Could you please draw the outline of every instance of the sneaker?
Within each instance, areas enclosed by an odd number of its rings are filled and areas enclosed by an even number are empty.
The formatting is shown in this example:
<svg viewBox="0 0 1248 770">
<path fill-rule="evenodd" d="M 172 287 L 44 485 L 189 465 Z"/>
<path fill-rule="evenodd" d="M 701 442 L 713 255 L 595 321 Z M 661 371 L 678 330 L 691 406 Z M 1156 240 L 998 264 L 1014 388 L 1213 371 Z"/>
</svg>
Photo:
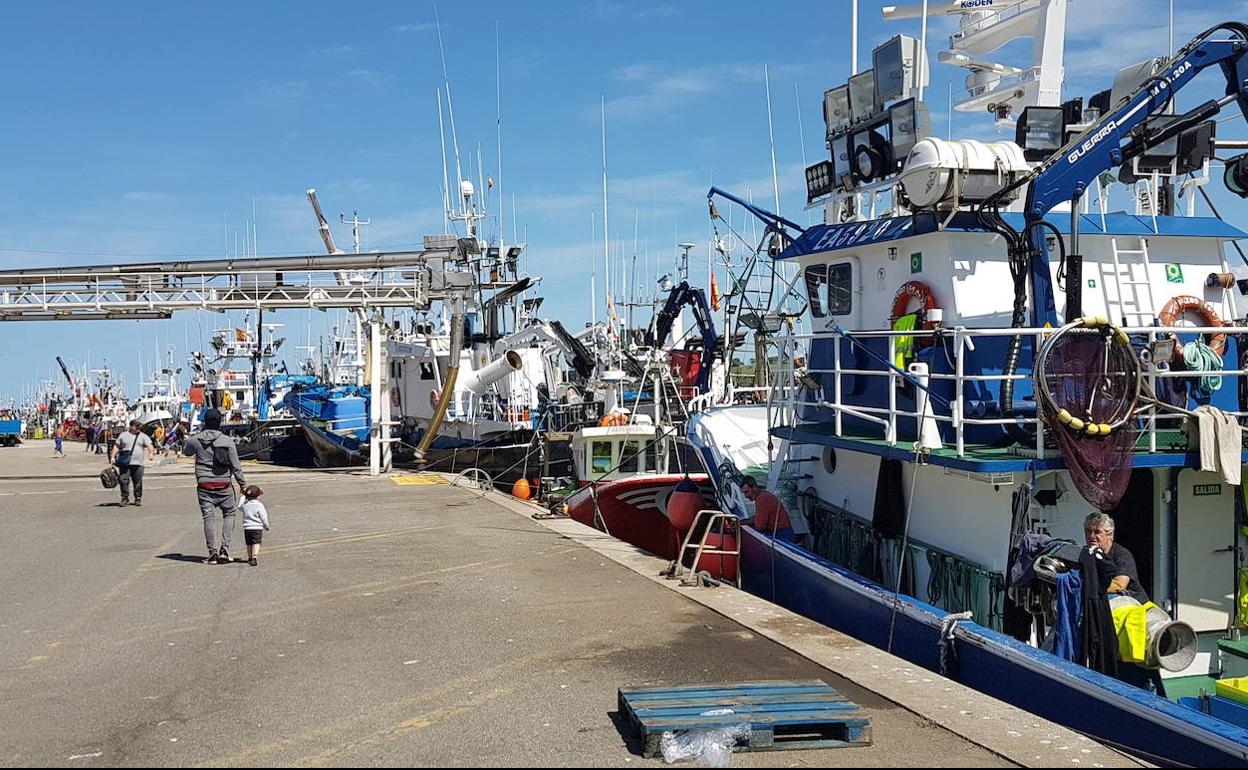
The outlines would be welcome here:
<svg viewBox="0 0 1248 770">
<path fill-rule="evenodd" d="M 214 564 L 214 565 L 218 563 L 218 555 L 215 553 L 210 553 L 205 562 L 207 564 Z"/>
<path fill-rule="evenodd" d="M 259 565 L 258 564 L 258 559 L 254 557 L 250 559 L 249 560 L 249 565 L 254 567 Z"/>
<path fill-rule="evenodd" d="M 128 498 L 122 498 L 120 504 L 123 507 L 130 505 L 130 502 Z"/>
<path fill-rule="evenodd" d="M 142 504 L 141 500 L 136 499 L 133 503 L 134 506 L 140 507 L 143 505 Z"/>
<path fill-rule="evenodd" d="M 223 549 L 219 554 L 217 563 L 222 564 L 227 564 L 233 561 L 228 552 Z"/>
</svg>

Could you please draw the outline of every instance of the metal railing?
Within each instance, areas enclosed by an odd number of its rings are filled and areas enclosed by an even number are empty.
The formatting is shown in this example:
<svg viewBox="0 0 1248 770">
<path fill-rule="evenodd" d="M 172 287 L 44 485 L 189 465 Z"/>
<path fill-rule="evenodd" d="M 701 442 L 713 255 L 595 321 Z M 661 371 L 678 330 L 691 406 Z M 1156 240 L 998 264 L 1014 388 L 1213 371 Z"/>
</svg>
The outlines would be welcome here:
<svg viewBox="0 0 1248 770">
<path fill-rule="evenodd" d="M 809 368 L 805 371 L 822 379 L 815 401 L 798 401 L 795 392 L 785 409 L 791 414 L 803 407 L 815 406 L 832 411 L 835 435 L 846 436 L 843 417 L 847 415 L 881 426 L 884 440 L 893 447 L 898 444 L 898 427 L 904 421 L 914 421 L 916 436 L 923 437 L 923 422 L 951 425 L 954 437 L 954 452 L 963 458 L 967 450 L 967 426 L 1017 425 L 1035 430 L 1034 454 L 1040 460 L 1046 457 L 1046 430 L 1041 416 L 973 417 L 965 414 L 965 399 L 968 384 L 1031 380 L 1031 369 L 1020 367 L 1015 374 L 967 374 L 968 354 L 975 352 L 975 340 L 1021 336 L 1036 349 L 1057 330 L 1050 328 L 976 328 L 955 327 L 937 330 L 892 331 L 872 330 L 791 335 L 793 340 L 832 340 L 832 368 Z M 887 339 L 885 357 L 888 362 L 896 362 L 899 338 L 917 341 L 924 338 L 943 348 L 953 371 L 934 373 L 922 369 L 904 374 L 895 368 L 870 361 L 867 368 L 846 367 L 844 358 L 856 341 Z M 1195 380 L 1208 375 L 1226 378 L 1221 387 L 1234 389 L 1248 370 L 1228 366 L 1216 372 L 1159 370 L 1149 365 L 1144 370 L 1145 379 L 1153 393 L 1161 380 Z M 1248 335 L 1248 327 L 1122 327 L 1127 334 L 1142 337 L 1150 344 L 1171 335 L 1207 334 Z M 1147 440 L 1147 452 L 1158 451 L 1158 430 L 1180 425 L 1187 415 L 1177 411 L 1161 411 L 1153 407 L 1140 414 L 1140 432 Z M 888 387 L 887 406 L 878 406 L 845 397 L 845 380 L 848 376 L 884 379 Z M 953 382 L 953 397 L 946 402 L 941 398 L 926 397 L 927 385 L 939 382 Z M 898 406 L 897 391 L 902 384 L 917 382 L 914 408 Z M 1225 411 L 1236 419 L 1248 416 L 1242 409 Z"/>
</svg>

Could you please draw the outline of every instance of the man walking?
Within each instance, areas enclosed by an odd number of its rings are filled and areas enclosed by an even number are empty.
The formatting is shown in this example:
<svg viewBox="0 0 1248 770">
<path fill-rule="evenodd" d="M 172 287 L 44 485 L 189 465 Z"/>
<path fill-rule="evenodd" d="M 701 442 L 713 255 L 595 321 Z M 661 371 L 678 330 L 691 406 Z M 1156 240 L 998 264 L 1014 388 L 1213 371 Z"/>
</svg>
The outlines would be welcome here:
<svg viewBox="0 0 1248 770">
<path fill-rule="evenodd" d="M 110 450 L 109 461 L 117 466 L 120 483 L 121 506 L 130 505 L 130 490 L 132 482 L 134 489 L 134 506 L 141 506 L 143 490 L 144 460 L 154 458 L 154 448 L 150 438 L 141 431 L 141 423 L 137 420 L 132 420 L 127 431 L 119 434 Z"/>
<path fill-rule="evenodd" d="M 246 483 L 233 438 L 221 432 L 222 414 L 214 408 L 204 414 L 204 430 L 186 440 L 183 455 L 194 456 L 198 499 L 203 520 L 204 534 L 209 554 L 206 563 L 211 564 L 226 564 L 232 561 L 229 548 L 238 507 L 231 479 L 236 480 L 240 488 L 245 488 Z M 221 535 L 219 545 L 215 531 L 215 513 L 219 509 L 222 515 Z"/>
</svg>

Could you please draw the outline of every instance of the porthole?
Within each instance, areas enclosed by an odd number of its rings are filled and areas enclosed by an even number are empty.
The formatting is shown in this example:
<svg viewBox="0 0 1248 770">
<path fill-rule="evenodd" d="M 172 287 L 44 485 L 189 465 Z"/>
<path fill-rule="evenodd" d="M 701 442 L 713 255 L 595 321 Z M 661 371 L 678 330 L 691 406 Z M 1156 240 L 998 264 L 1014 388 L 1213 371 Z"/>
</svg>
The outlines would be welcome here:
<svg viewBox="0 0 1248 770">
<path fill-rule="evenodd" d="M 825 472 L 829 474 L 835 473 L 837 466 L 837 456 L 834 448 L 829 446 L 823 449 L 822 458 L 822 465 Z"/>
</svg>

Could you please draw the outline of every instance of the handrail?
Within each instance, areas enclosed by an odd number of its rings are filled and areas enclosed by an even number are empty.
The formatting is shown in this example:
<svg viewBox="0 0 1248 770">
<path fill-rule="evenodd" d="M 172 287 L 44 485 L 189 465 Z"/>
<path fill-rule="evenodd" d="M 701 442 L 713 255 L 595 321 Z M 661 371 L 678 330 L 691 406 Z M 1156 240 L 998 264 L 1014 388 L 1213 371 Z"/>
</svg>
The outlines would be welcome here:
<svg viewBox="0 0 1248 770">
<path fill-rule="evenodd" d="M 955 455 L 966 456 L 966 426 L 1014 425 L 1035 427 L 1035 455 L 1042 460 L 1045 455 L 1045 425 L 1041 416 L 969 417 L 964 414 L 965 384 L 1028 380 L 1032 374 L 1026 370 L 1012 374 L 966 373 L 967 351 L 975 351 L 975 338 L 1031 337 L 1036 347 L 1057 331 L 1052 328 L 972 328 L 958 327 L 930 330 L 835 330 L 785 335 L 788 340 L 833 340 L 830 366 L 806 368 L 806 373 L 823 376 L 816 391 L 802 390 L 809 396 L 800 399 L 794 381 L 786 409 L 819 408 L 830 410 L 836 436 L 845 436 L 844 415 L 884 426 L 884 440 L 891 446 L 897 445 L 898 420 L 929 420 L 952 426 L 956 444 Z M 954 344 L 944 349 L 953 372 L 924 373 L 927 382 L 953 383 L 954 393 L 952 400 L 918 399 L 909 407 L 897 405 L 897 385 L 912 378 L 894 367 L 897 338 L 928 338 L 943 344 L 950 339 Z M 882 378 L 888 382 L 887 407 L 856 402 L 843 397 L 846 376 Z M 1248 327 L 1227 326 L 1181 327 L 1136 326 L 1122 328 L 1129 335 L 1145 335 L 1150 343 L 1166 336 L 1200 334 L 1248 335 Z M 841 366 L 845 343 L 860 345 L 866 338 L 887 340 L 887 361 L 864 360 L 865 368 Z M 1183 419 L 1187 409 L 1177 414 L 1160 411 L 1155 405 L 1137 411 L 1143 423 L 1139 432 L 1147 438 L 1147 452 L 1157 452 L 1157 431 Z M 1154 389 L 1158 382 L 1193 380 L 1205 375 L 1205 371 L 1161 370 L 1151 367 L 1145 375 Z M 1216 373 L 1223 378 L 1248 377 L 1248 368 L 1225 368 Z M 1226 411 L 1235 418 L 1248 417 L 1248 411 Z M 918 413 L 922 405 L 931 409 L 926 415 Z"/>
</svg>

